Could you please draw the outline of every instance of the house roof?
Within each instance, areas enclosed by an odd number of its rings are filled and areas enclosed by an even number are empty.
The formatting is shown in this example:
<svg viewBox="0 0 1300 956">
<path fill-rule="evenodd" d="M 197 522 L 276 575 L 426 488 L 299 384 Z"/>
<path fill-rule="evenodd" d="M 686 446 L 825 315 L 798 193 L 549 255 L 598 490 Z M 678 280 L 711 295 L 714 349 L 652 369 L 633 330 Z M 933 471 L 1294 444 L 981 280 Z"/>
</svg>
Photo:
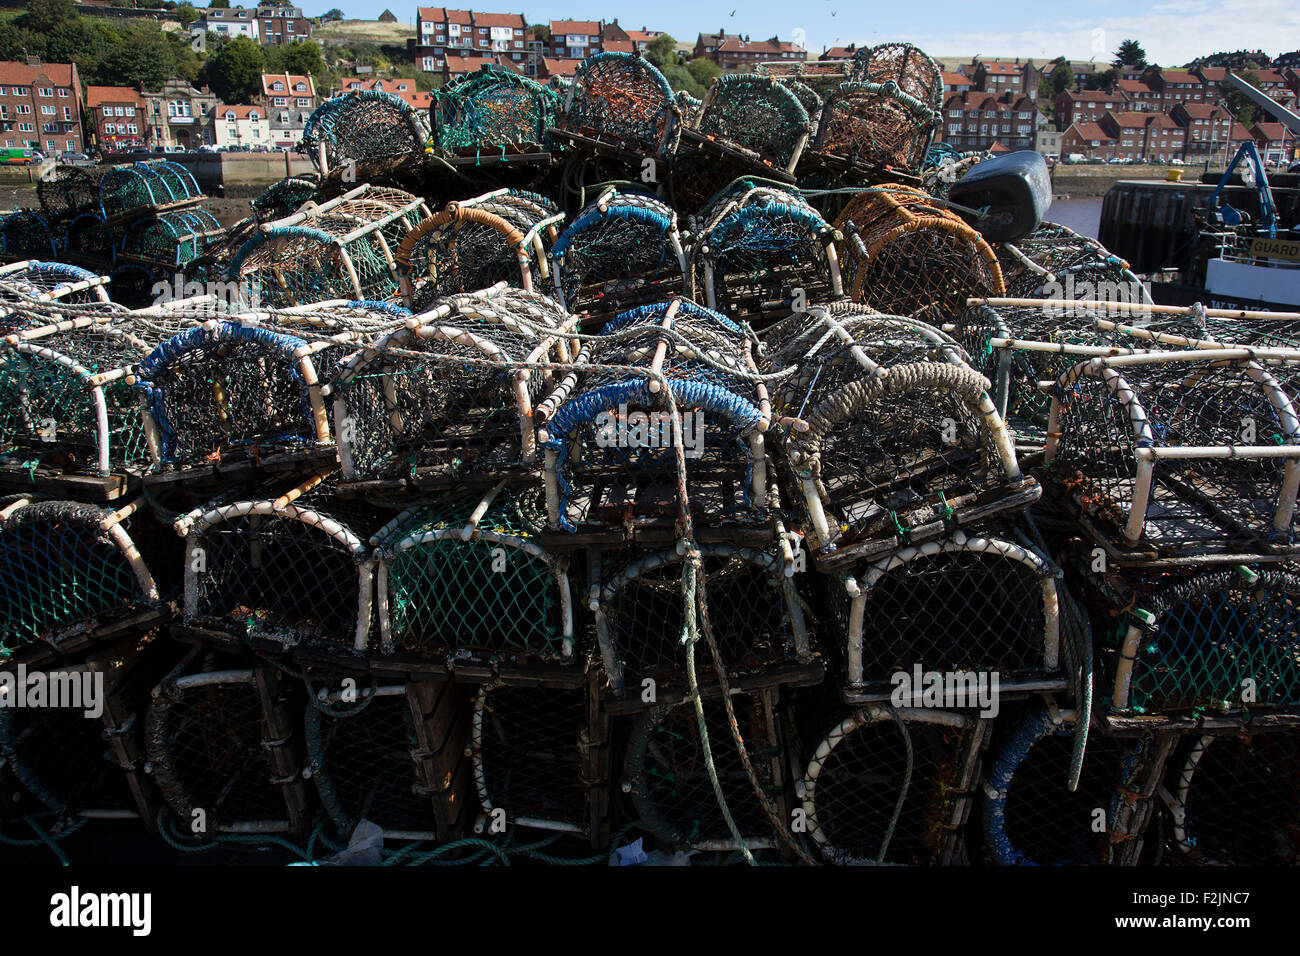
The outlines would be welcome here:
<svg viewBox="0 0 1300 956">
<path fill-rule="evenodd" d="M 600 23 L 593 21 L 558 20 L 551 20 L 550 25 L 550 30 L 553 37 L 559 34 L 575 34 L 598 35 L 600 31 Z"/>
<path fill-rule="evenodd" d="M 1191 103 L 1185 102 L 1179 104 L 1174 108 L 1184 112 L 1190 119 L 1208 119 L 1214 116 L 1225 116 L 1225 107 L 1209 103 Z"/>
<path fill-rule="evenodd" d="M 832 60 L 849 60 L 853 58 L 856 49 L 844 46 L 835 46 L 828 49 L 820 55 L 818 59 L 823 61 Z"/>
<path fill-rule="evenodd" d="M 2 61 L 0 65 L 0 85 L 30 85 L 42 79 L 47 79 L 56 86 L 72 86 L 72 64 L 44 63 L 31 65 L 14 61 Z"/>
<path fill-rule="evenodd" d="M 447 54 L 445 58 L 446 64 L 446 71 L 450 74 L 460 74 L 478 72 L 484 65 L 503 67 L 517 73 L 521 73 L 520 67 L 507 57 L 495 56 L 490 58 L 478 57 L 464 57 L 451 54 Z M 415 105 L 407 96 L 402 95 L 403 99 Z M 424 104 L 429 104 L 427 99 Z"/>
<path fill-rule="evenodd" d="M 1075 101 L 1106 102 L 1123 103 L 1125 98 L 1119 93 L 1112 93 L 1100 90 L 1088 91 L 1080 91 L 1066 90 L 1061 94 Z"/>
<path fill-rule="evenodd" d="M 1012 151 L 1009 147 L 1001 143 L 1000 140 L 995 140 L 989 148 L 989 152 L 997 154 L 1004 153 L 1008 153 Z"/>
<path fill-rule="evenodd" d="M 143 98 L 137 90 L 131 87 L 115 86 L 87 86 L 86 105 L 92 108 L 105 103 L 143 102 Z"/>
<path fill-rule="evenodd" d="M 522 14 L 514 14 L 480 13 L 476 12 L 472 14 L 475 27 L 507 27 L 521 29 L 526 27 L 526 20 Z"/>
<path fill-rule="evenodd" d="M 722 40 L 716 48 L 720 51 L 730 52 L 735 51 L 766 53 L 773 53 L 792 52 L 798 49 L 793 43 L 772 38 L 755 41 L 748 41 L 729 37 Z"/>
<path fill-rule="evenodd" d="M 657 37 L 663 34 L 653 31 L 649 31 L 627 30 L 626 32 L 630 40 L 635 43 L 648 43 Z"/>
<path fill-rule="evenodd" d="M 417 7 L 419 20 L 440 21 L 461 24 L 470 24 L 472 19 L 471 11 L 457 10 L 435 7 Z"/>
<path fill-rule="evenodd" d="M 280 95 L 296 93 L 295 86 L 299 83 L 305 83 L 307 90 L 306 95 L 314 96 L 316 92 L 313 79 L 310 75 L 305 76 L 282 73 L 262 73 L 262 86 L 264 95 L 272 95 L 272 85 L 275 81 L 280 80 L 285 82 L 286 90 L 282 91 L 274 91 Z"/>
<path fill-rule="evenodd" d="M 1205 82 L 1222 82 L 1226 79 L 1227 69 L 1222 67 L 1202 67 L 1197 71 Z"/>
<path fill-rule="evenodd" d="M 1125 92 L 1150 93 L 1151 89 L 1149 85 L 1140 79 L 1127 78 L 1123 78 L 1117 81 L 1118 88 Z"/>
<path fill-rule="evenodd" d="M 1183 70 L 1161 70 L 1159 73 L 1160 78 L 1166 83 L 1198 83 L 1199 79 L 1190 72 Z"/>
<path fill-rule="evenodd" d="M 980 61 L 980 66 L 984 68 L 986 72 L 1001 75 L 1010 75 L 1019 74 L 1022 70 L 1024 65 L 1022 64 L 1003 61 Z"/>
<path fill-rule="evenodd" d="M 956 73 L 943 72 L 941 75 L 943 84 L 946 85 L 971 87 L 972 83 L 971 79 L 962 74 Z"/>
<path fill-rule="evenodd" d="M 543 58 L 543 68 L 547 76 L 573 76 L 576 72 L 577 68 L 582 61 L 575 58 Z"/>
<path fill-rule="evenodd" d="M 1254 139 L 1262 139 L 1272 142 L 1283 142 L 1295 139 L 1283 124 L 1275 122 L 1262 122 L 1253 124 L 1250 132 Z"/>
<path fill-rule="evenodd" d="M 1117 138 L 1108 133 L 1098 124 L 1094 122 L 1072 124 L 1067 133 L 1074 130 L 1080 138 L 1088 140 L 1096 140 L 1106 142 L 1113 141 Z"/>
<path fill-rule="evenodd" d="M 246 105 L 223 105 L 216 112 L 220 117 L 225 118 L 227 114 L 233 112 L 235 115 L 236 119 L 263 119 L 267 118 L 267 112 L 263 107 Z"/>
<path fill-rule="evenodd" d="M 605 40 L 602 45 L 605 52 L 624 53 L 633 53 L 635 49 L 634 43 L 630 41 L 614 40 Z"/>
<path fill-rule="evenodd" d="M 343 82 L 343 91 L 358 90 L 378 90 L 398 94 L 404 91 L 416 91 L 416 83 L 414 79 L 399 77 L 384 78 L 380 77 L 366 79 L 349 79 Z"/>
</svg>

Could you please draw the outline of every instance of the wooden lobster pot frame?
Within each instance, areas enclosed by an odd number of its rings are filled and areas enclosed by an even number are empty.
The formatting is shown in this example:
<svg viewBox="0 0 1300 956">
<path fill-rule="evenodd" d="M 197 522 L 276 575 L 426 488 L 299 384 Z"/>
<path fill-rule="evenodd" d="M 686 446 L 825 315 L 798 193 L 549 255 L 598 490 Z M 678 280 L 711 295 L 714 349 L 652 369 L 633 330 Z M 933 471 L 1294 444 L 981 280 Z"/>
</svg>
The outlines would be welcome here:
<svg viewBox="0 0 1300 956">
<path fill-rule="evenodd" d="M 1300 642 L 1300 578 L 1290 571 L 1265 567 L 1255 571 L 1244 567 L 1203 571 L 1157 588 L 1125 615 L 1116 636 L 1121 639 L 1113 662 L 1114 682 L 1110 708 L 1119 715 L 1189 714 L 1197 718 L 1203 710 L 1236 716 L 1243 725 L 1274 709 L 1300 709 L 1300 657 L 1296 649 Z"/>
<path fill-rule="evenodd" d="M 46 501 L 33 503 L 21 498 L 0 512 L 0 658 L 45 654 L 49 646 L 64 654 L 120 633 L 141 633 L 165 617 L 156 583 L 129 531 L 143 500 L 139 499 L 115 511 L 70 501 Z"/>
<path fill-rule="evenodd" d="M 535 469 L 537 457 L 533 425 L 534 408 L 556 387 L 552 370 L 528 365 L 572 358 L 571 323 L 548 299 L 528 293 L 514 293 L 499 286 L 482 295 L 453 297 L 352 355 L 330 385 L 344 482 L 377 480 L 441 484 L 466 480 L 491 480 Z"/>
<path fill-rule="evenodd" d="M 480 688 L 475 699 L 470 749 L 480 810 L 474 832 L 485 832 L 497 811 L 504 811 L 507 825 L 586 836 L 594 846 L 603 846 L 608 840 L 607 793 L 610 774 L 607 719 L 593 708 L 585 687 L 574 689 L 489 685 Z"/>
<path fill-rule="evenodd" d="M 317 166 L 317 172 L 323 176 L 335 168 L 353 163 L 421 151 L 429 137 L 429 127 L 424 115 L 398 96 L 378 90 L 352 90 L 325 101 L 311 114 L 304 128 L 301 148 Z"/>
<path fill-rule="evenodd" d="M 449 203 L 446 209 L 424 220 L 404 240 L 396 255 L 403 301 L 411 308 L 422 309 L 440 296 L 473 292 L 503 281 L 528 291 L 534 289 L 534 274 L 545 276 L 543 237 L 547 230 L 562 221 L 562 215 L 551 216 L 522 231 L 505 218 L 488 211 L 472 200 L 466 203 Z"/>
<path fill-rule="evenodd" d="M 551 248 L 551 266 L 556 299 L 569 311 L 606 314 L 689 291 L 687 259 L 679 233 L 676 212 L 649 193 L 621 192 L 609 186 L 577 215 Z"/>
<path fill-rule="evenodd" d="M 622 790 L 630 794 L 641 824 L 651 832 L 664 850 L 686 848 L 707 851 L 726 851 L 739 849 L 721 811 L 708 772 L 694 702 L 686 701 L 673 706 L 661 705 L 644 711 L 634 718 L 623 761 Z M 711 697 L 703 702 L 710 754 L 731 815 L 747 849 L 770 849 L 781 845 L 746 772 L 721 700 Z M 759 781 L 783 824 L 790 820 L 789 774 L 785 742 L 779 726 L 777 688 L 769 688 L 731 695 L 738 728 Z"/>
<path fill-rule="evenodd" d="M 553 141 L 561 142 L 567 148 L 625 158 L 639 166 L 642 158 L 669 158 L 675 152 L 681 129 L 681 111 L 670 86 L 659 70 L 638 55 L 618 53 L 599 53 L 582 60 L 565 94 L 559 122 L 549 131 Z"/>
<path fill-rule="evenodd" d="M 776 78 L 780 84 L 791 91 L 799 102 L 804 108 L 809 118 L 809 127 L 810 135 L 817 130 L 824 105 L 824 98 L 814 89 L 806 83 L 794 76 L 785 76 Z"/>
<path fill-rule="evenodd" d="M 357 704 L 339 704 L 337 693 L 320 692 L 320 703 L 308 701 L 304 721 L 308 760 L 302 775 L 313 783 L 322 806 L 340 833 L 349 836 L 363 818 L 382 827 L 385 840 L 449 840 L 467 833 L 472 825 L 473 777 L 470 755 L 471 701 L 468 690 L 452 682 L 413 681 L 362 689 Z"/>
<path fill-rule="evenodd" d="M 987 380 L 968 366 L 942 361 L 918 361 L 870 372 L 864 365 L 862 376 L 831 392 L 801 415 L 808 428 L 791 432 L 785 456 L 802 492 L 801 505 L 806 529 L 818 553 L 860 545 L 853 553 L 869 553 L 893 547 L 895 539 L 908 540 L 1030 504 L 1042 491 L 1022 474 L 1009 433 L 987 393 Z"/>
<path fill-rule="evenodd" d="M 853 198 L 835 220 L 835 227 L 845 238 L 839 245 L 845 291 L 853 301 L 866 303 L 886 313 L 914 315 L 928 309 L 945 319 L 965 308 L 968 296 L 1001 296 L 1004 286 L 999 259 L 980 235 L 957 216 L 940 207 L 923 191 L 902 185 L 865 192 Z"/>
<path fill-rule="evenodd" d="M 297 688 L 270 665 L 259 665 L 167 676 L 154 690 L 146 721 L 147 769 L 173 812 L 175 830 L 191 839 L 224 834 L 305 834 L 310 827 L 306 790 L 302 781 L 303 747 L 294 716 Z"/>
<path fill-rule="evenodd" d="M 501 483 L 484 495 L 435 506 L 410 508 L 375 535 L 377 609 L 382 650 L 445 654 L 458 664 L 479 663 L 528 672 L 530 662 L 574 663 L 574 616 L 567 557 L 556 557 L 539 546 L 525 519 L 522 499 L 503 491 Z"/>
<path fill-rule="evenodd" d="M 920 170 L 940 122 L 938 110 L 905 92 L 893 80 L 882 83 L 848 81 L 830 94 L 824 106 L 815 137 L 806 153 L 807 163 L 839 170 L 860 168 L 866 170 L 896 169 L 914 173 Z"/>
<path fill-rule="evenodd" d="M 806 817 L 808 834 L 826 862 L 841 865 L 903 864 L 949 866 L 971 807 L 971 796 L 979 775 L 981 749 L 992 723 L 961 712 L 872 705 L 849 712 L 818 744 L 797 789 Z"/>
<path fill-rule="evenodd" d="M 1067 685 L 1061 654 L 1061 616 L 1055 568 L 1039 555 L 1011 541 L 957 531 L 949 539 L 904 547 L 844 577 L 843 589 L 832 592 L 831 621 L 843 646 L 846 681 L 842 696 L 850 704 L 889 700 L 893 675 L 901 671 L 910 675 L 918 665 L 922 672 L 999 674 L 999 694 L 1064 690 Z"/>
<path fill-rule="evenodd" d="M 94 303 L 107 303 L 109 299 L 107 289 L 108 277 L 79 267 L 61 262 L 49 262 L 34 260 L 24 260 L 0 266 L 0 301 L 10 301 L 20 304 L 32 301 L 43 302 L 55 301 L 69 305 L 82 305 Z"/>
<path fill-rule="evenodd" d="M 19 447 L 25 457 L 35 454 L 63 473 L 88 473 L 102 477 L 148 460 L 147 431 L 130 388 L 130 365 L 148 355 L 150 347 L 118 313 L 101 313 L 54 321 L 47 325 L 31 327 L 4 337 L 0 352 L 0 394 L 5 397 L 0 415 L 0 432 L 6 445 Z"/>
<path fill-rule="evenodd" d="M 555 125 L 560 101 L 556 92 L 510 70 L 489 67 L 454 79 L 440 90 L 429 111 L 432 132 L 428 144 L 431 151 L 450 157 L 478 157 L 482 150 L 510 151 L 513 156 L 545 152 L 549 146 L 548 129 Z"/>
<path fill-rule="evenodd" d="M 1149 291 L 1131 270 L 1125 260 L 1113 255 L 1094 239 L 1084 237 L 1068 228 L 1052 222 L 1044 222 L 1032 232 L 1014 243 L 999 243 L 997 249 L 1008 295 L 1038 298 L 1048 296 L 1088 299 L 1105 299 L 1107 288 L 1117 288 L 1122 302 L 1137 301 L 1151 303 Z M 1061 286 L 1072 285 L 1076 289 L 1083 289 L 1086 281 L 1092 290 L 1087 294 L 1067 294 Z M 946 178 L 955 182 L 960 171 L 955 169 Z M 1105 286 L 1098 290 L 1098 284 L 1105 282 Z"/>
<path fill-rule="evenodd" d="M 683 136 L 696 143 L 717 145 L 724 156 L 731 154 L 757 168 L 769 167 L 773 171 L 793 175 L 811 131 L 811 121 L 805 108 L 795 94 L 773 78 L 751 74 L 725 74 L 714 79 L 698 110 L 683 130 Z"/>
<path fill-rule="evenodd" d="M 684 556 L 675 549 L 629 560 L 621 569 L 607 568 L 598 588 L 594 585 L 588 601 L 594 616 L 599 649 L 611 694 L 621 699 L 630 689 L 633 698 L 652 685 L 657 699 L 686 684 L 686 663 L 680 640 L 686 620 L 686 597 L 683 592 Z M 778 553 L 725 545 L 702 545 L 704 595 L 727 676 L 734 679 L 781 671 L 789 665 L 811 663 L 813 655 L 808 626 L 792 578 L 792 570 Z M 696 651 L 697 669 L 704 682 L 716 682 L 716 666 L 703 644 Z"/>
<path fill-rule="evenodd" d="M 323 489 L 300 503 L 299 499 L 323 480 L 318 476 L 274 499 L 243 500 L 197 508 L 175 522 L 176 531 L 185 538 L 184 595 L 184 622 L 215 638 L 244 645 L 255 638 L 286 649 L 304 642 L 331 651 L 364 653 L 371 645 L 374 561 L 365 542 L 369 527 L 379 524 L 374 511 L 333 498 Z"/>
<path fill-rule="evenodd" d="M 544 450 L 549 527 L 574 532 L 580 524 L 592 526 L 629 523 L 639 518 L 677 519 L 681 504 L 676 444 L 680 438 L 685 465 L 685 490 L 702 524 L 727 519 L 753 523 L 767 520 L 770 502 L 763 434 L 771 420 L 766 388 L 756 378 L 751 335 L 725 317 L 682 299 L 632 309 L 611 321 L 604 335 L 579 362 L 586 370 L 569 380 L 537 409 L 538 441 Z M 669 411 L 664 382 L 676 405 L 676 415 Z"/>
<path fill-rule="evenodd" d="M 324 360 L 327 375 L 342 353 L 343 341 L 309 341 L 276 330 L 238 322 L 210 320 L 167 339 L 138 364 L 128 381 L 138 389 L 155 470 L 200 466 L 210 459 L 267 454 L 284 449 L 309 449 L 332 444 L 318 367 Z"/>
<path fill-rule="evenodd" d="M 982 809 L 985 852 L 996 865 L 1136 865 L 1155 806 L 1152 798 L 1160 786 L 1173 737 L 1127 739 L 1091 734 L 1080 765 L 1075 754 L 1075 714 L 1071 711 L 1034 710 L 1008 729 L 992 750 L 984 780 Z M 1104 811 L 1105 829 L 1097 831 L 1098 811 Z M 1078 766 L 1077 787 L 1070 789 L 1073 766 Z"/>
<path fill-rule="evenodd" d="M 320 185 L 320 178 L 318 173 L 307 173 L 294 176 L 289 176 L 269 186 L 250 202 L 256 221 L 271 221 L 290 215 L 316 196 Z"/>
<path fill-rule="evenodd" d="M 843 294 L 835 230 L 799 196 L 781 189 L 757 185 L 742 180 L 711 201 L 699 217 L 697 239 L 691 246 L 692 286 L 709 307 L 754 314 L 786 310 L 800 305 L 799 296 L 806 302 L 834 300 Z"/>
<path fill-rule="evenodd" d="M 146 265 L 163 267 L 172 270 L 180 270 L 204 253 L 208 245 L 224 237 L 225 231 L 212 214 L 202 209 L 196 208 L 165 213 L 129 224 L 123 236 L 118 258 L 125 262 L 139 262 Z"/>
<path fill-rule="evenodd" d="M 1173 819 L 1168 843 L 1182 861 L 1194 865 L 1295 866 L 1300 860 L 1300 846 L 1296 836 L 1300 814 L 1300 728 L 1292 727 L 1266 731 L 1258 727 L 1232 734 L 1189 734 L 1169 764 L 1169 777 L 1161 794 Z"/>
<path fill-rule="evenodd" d="M 539 279 L 544 283 L 551 281 L 547 248 L 557 240 L 565 216 L 553 201 L 538 193 L 523 189 L 501 188 L 461 202 L 460 206 L 477 208 L 501 217 L 511 224 L 526 237 L 533 250 L 533 267 L 537 269 Z"/>
<path fill-rule="evenodd" d="M 1255 554 L 1289 553 L 1297 488 L 1300 484 L 1300 428 L 1292 403 L 1267 369 L 1254 360 L 1261 352 L 1238 349 L 1151 353 L 1081 361 L 1060 377 L 1054 387 L 1043 462 L 1070 488 L 1079 506 L 1100 523 L 1084 525 L 1117 553 L 1138 553 L 1145 559 L 1196 558 L 1236 553 Z M 1300 353 L 1275 353 L 1284 359 Z"/>
</svg>

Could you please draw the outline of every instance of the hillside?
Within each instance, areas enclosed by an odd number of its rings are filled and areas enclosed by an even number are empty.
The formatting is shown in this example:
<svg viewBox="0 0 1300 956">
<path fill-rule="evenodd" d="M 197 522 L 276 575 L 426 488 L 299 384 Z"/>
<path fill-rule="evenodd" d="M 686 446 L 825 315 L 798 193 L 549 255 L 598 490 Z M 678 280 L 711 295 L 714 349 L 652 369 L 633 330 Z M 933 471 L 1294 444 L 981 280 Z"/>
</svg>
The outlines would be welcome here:
<svg viewBox="0 0 1300 956">
<path fill-rule="evenodd" d="M 382 45 L 403 45 L 407 39 L 415 36 L 415 26 L 402 23 L 382 23 L 372 20 L 344 20 L 313 26 L 313 38 L 323 43 L 361 43 L 366 42 Z"/>
</svg>

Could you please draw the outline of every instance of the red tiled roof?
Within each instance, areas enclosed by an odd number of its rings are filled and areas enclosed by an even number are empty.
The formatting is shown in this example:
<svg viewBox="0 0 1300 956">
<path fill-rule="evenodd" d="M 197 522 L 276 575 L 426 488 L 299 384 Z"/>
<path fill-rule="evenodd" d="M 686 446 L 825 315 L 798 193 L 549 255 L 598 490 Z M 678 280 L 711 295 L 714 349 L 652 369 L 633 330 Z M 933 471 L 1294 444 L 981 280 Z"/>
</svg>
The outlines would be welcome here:
<svg viewBox="0 0 1300 956">
<path fill-rule="evenodd" d="M 1227 69 L 1220 67 L 1202 67 L 1199 71 L 1204 80 L 1210 82 L 1223 82 L 1226 78 Z"/>
<path fill-rule="evenodd" d="M 445 22 L 461 24 L 471 24 L 471 12 L 467 11 L 433 7 L 417 7 L 418 19 L 439 22 Z"/>
<path fill-rule="evenodd" d="M 294 87 L 299 82 L 306 83 L 308 96 L 315 95 L 315 89 L 314 82 L 311 76 L 293 75 L 285 73 L 262 73 L 262 86 L 264 95 L 272 95 L 271 83 L 276 80 L 285 80 L 286 90 L 278 91 L 276 95 L 304 95 L 295 92 Z"/>
<path fill-rule="evenodd" d="M 43 77 L 58 86 L 72 86 L 72 64 L 44 63 L 33 65 L 12 61 L 2 61 L 0 65 L 0 85 L 20 85 L 29 86 Z"/>
<path fill-rule="evenodd" d="M 548 76 L 573 76 L 578 66 L 582 61 L 575 58 L 565 58 L 559 59 L 543 58 L 543 68 Z"/>
<path fill-rule="evenodd" d="M 987 72 L 1006 75 L 1020 73 L 1024 65 L 1016 63 L 1011 63 L 1003 61 L 981 61 L 980 65 L 984 67 Z"/>
<path fill-rule="evenodd" d="M 597 35 L 601 32 L 599 22 L 589 21 L 557 20 L 552 20 L 549 25 L 552 36 L 567 34 L 576 34 Z"/>
<path fill-rule="evenodd" d="M 972 80 L 962 74 L 943 72 L 941 75 L 943 85 L 967 86 L 968 87 L 972 85 Z"/>
<path fill-rule="evenodd" d="M 1088 140 L 1108 141 L 1112 141 L 1116 138 L 1108 133 L 1095 122 L 1090 122 L 1086 123 L 1075 123 L 1070 128 L 1076 131 L 1080 138 Z"/>
<path fill-rule="evenodd" d="M 519 29 L 524 29 L 527 25 L 523 14 L 510 14 L 478 13 L 473 13 L 474 25 L 478 27 L 507 27 Z"/>
<path fill-rule="evenodd" d="M 1162 80 L 1167 83 L 1198 83 L 1199 79 L 1189 72 L 1182 70 L 1161 70 L 1159 74 Z"/>
<path fill-rule="evenodd" d="M 1143 93 L 1150 92 L 1150 87 L 1143 81 L 1136 79 L 1120 79 L 1117 84 L 1118 88 L 1126 92 L 1141 92 Z"/>
<path fill-rule="evenodd" d="M 256 113 L 256 119 L 267 119 L 267 112 L 263 107 L 244 105 L 223 105 L 217 112 L 222 119 L 226 118 L 227 113 L 233 112 L 237 119 L 249 119 L 251 113 Z"/>
<path fill-rule="evenodd" d="M 1068 90 L 1063 93 L 1075 101 L 1083 101 L 1107 103 L 1109 102 L 1118 103 L 1124 102 L 1124 97 L 1118 93 L 1110 93 L 1098 90 L 1088 91 L 1076 91 Z"/>
<path fill-rule="evenodd" d="M 344 81 L 343 86 L 344 91 L 356 89 L 361 90 L 371 90 L 380 89 L 385 92 L 399 94 L 403 92 L 402 86 L 404 83 L 406 91 L 416 91 L 416 83 L 414 79 L 398 77 L 387 78 L 376 77 L 367 79 L 358 79 L 354 78 Z"/>
<path fill-rule="evenodd" d="M 86 105 L 92 108 L 107 102 L 113 103 L 144 102 L 141 95 L 135 88 L 118 86 L 87 86 Z"/>
<path fill-rule="evenodd" d="M 604 52 L 625 53 L 633 53 L 635 49 L 634 44 L 630 41 L 607 40 L 602 43 Z"/>
<path fill-rule="evenodd" d="M 995 140 L 989 148 L 989 152 L 994 153 L 1007 153 L 1011 152 L 1011 149 L 1003 144 L 999 140 Z"/>
<path fill-rule="evenodd" d="M 635 43 L 647 43 L 656 38 L 657 34 L 655 32 L 631 30 L 624 31 L 628 34 L 630 40 Z"/>
<path fill-rule="evenodd" d="M 1265 139 L 1271 142 L 1284 142 L 1295 138 L 1289 132 L 1283 124 L 1275 122 L 1254 123 L 1250 132 L 1255 139 Z"/>
<path fill-rule="evenodd" d="M 836 46 L 830 48 L 819 56 L 819 60 L 825 61 L 832 60 L 849 60 L 853 58 L 855 51 L 843 46 Z"/>
</svg>

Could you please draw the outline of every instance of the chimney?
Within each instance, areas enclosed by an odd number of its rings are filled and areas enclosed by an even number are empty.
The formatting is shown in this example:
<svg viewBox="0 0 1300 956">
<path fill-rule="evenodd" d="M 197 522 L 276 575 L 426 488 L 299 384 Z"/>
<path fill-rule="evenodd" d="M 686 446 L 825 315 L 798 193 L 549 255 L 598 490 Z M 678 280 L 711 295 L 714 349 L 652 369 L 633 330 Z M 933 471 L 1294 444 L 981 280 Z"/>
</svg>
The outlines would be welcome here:
<svg viewBox="0 0 1300 956">
<path fill-rule="evenodd" d="M 27 66 L 37 66 L 41 65 L 41 60 L 39 56 L 28 54 L 25 59 Z"/>
</svg>

